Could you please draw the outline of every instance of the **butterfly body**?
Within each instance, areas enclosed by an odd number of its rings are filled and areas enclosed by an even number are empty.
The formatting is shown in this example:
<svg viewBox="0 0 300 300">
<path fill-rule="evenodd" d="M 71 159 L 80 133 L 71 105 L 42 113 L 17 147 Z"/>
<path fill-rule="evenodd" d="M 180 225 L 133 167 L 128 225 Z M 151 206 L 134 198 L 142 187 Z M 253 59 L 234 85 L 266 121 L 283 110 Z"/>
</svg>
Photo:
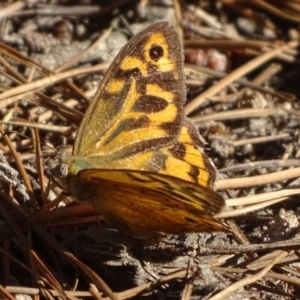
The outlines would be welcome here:
<svg viewBox="0 0 300 300">
<path fill-rule="evenodd" d="M 215 168 L 202 150 L 203 142 L 195 127 L 184 115 L 183 106 L 185 99 L 185 91 L 182 54 L 178 36 L 173 26 L 166 22 L 160 22 L 152 25 L 131 39 L 120 52 L 109 68 L 78 130 L 72 156 L 66 159 L 70 192 L 79 199 L 89 201 L 97 213 L 103 214 L 108 223 L 124 231 L 139 235 L 148 232 L 160 232 L 175 233 L 224 230 L 222 223 L 213 218 L 213 214 L 219 212 L 224 203 L 223 198 L 212 190 L 215 177 Z"/>
</svg>

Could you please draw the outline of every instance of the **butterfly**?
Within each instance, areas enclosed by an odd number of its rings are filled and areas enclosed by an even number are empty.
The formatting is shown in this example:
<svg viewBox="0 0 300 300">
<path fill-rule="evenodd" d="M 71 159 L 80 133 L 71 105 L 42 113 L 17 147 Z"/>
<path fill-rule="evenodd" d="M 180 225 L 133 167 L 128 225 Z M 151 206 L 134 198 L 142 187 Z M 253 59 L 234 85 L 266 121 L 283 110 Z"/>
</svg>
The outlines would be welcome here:
<svg viewBox="0 0 300 300">
<path fill-rule="evenodd" d="M 96 213 L 102 214 L 107 223 L 120 231 L 139 236 L 154 232 L 175 233 L 224 231 L 224 225 L 212 216 L 224 206 L 224 199 L 212 189 L 216 173 L 214 166 L 203 151 L 203 140 L 194 126 L 184 114 L 183 107 L 186 98 L 185 79 L 183 68 L 183 57 L 179 37 L 174 27 L 166 21 L 155 23 L 136 35 L 126 44 L 113 61 L 100 84 L 93 100 L 85 114 L 77 133 L 72 154 L 64 160 L 70 194 L 80 200 L 90 203 Z"/>
</svg>

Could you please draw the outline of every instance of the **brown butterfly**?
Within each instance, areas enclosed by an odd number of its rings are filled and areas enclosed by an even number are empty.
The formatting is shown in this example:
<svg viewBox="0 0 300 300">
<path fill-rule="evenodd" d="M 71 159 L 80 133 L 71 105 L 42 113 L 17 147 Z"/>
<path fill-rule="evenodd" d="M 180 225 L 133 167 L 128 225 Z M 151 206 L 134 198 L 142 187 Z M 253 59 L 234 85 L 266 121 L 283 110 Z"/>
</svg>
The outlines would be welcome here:
<svg viewBox="0 0 300 300">
<path fill-rule="evenodd" d="M 92 103 L 86 112 L 77 134 L 72 156 L 65 159 L 70 193 L 80 200 L 88 201 L 97 213 L 101 213 L 109 224 L 124 232 L 141 236 L 150 232 L 180 233 L 204 231 L 208 232 L 224 230 L 223 224 L 212 216 L 224 206 L 224 199 L 212 189 L 215 178 L 215 168 L 202 150 L 203 144 L 202 140 L 193 124 L 185 117 L 183 107 L 186 96 L 182 53 L 178 35 L 174 27 L 167 22 L 159 22 L 150 26 L 132 38 L 124 47 L 113 61 L 100 85 Z"/>
</svg>

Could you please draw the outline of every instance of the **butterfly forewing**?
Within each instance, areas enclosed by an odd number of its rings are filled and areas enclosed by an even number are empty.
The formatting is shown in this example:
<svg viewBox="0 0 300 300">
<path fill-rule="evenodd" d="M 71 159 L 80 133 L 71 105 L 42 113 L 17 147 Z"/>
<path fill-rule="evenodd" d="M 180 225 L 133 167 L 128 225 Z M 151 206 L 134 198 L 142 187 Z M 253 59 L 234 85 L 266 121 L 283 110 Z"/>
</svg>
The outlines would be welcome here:
<svg viewBox="0 0 300 300">
<path fill-rule="evenodd" d="M 109 167 L 111 169 L 140 170 L 167 175 L 182 179 L 182 180 L 197 183 L 203 187 L 212 188 L 215 180 L 215 169 L 211 162 L 203 151 L 203 144 L 199 135 L 195 127 L 189 120 L 185 118 L 184 123 L 176 140 L 170 145 L 165 147 L 153 149 L 150 151 L 141 152 L 133 155 L 124 157 L 110 162 Z M 99 157 L 91 157 L 87 159 L 85 158 L 80 159 L 81 165 L 78 169 L 93 169 L 101 167 L 101 159 L 99 163 Z M 79 163 L 74 162 L 78 167 Z M 83 164 L 87 160 L 87 165 Z M 72 157 L 69 159 L 71 164 Z"/>
<path fill-rule="evenodd" d="M 74 147 L 73 154 L 91 157 L 96 156 L 102 156 L 102 165 L 109 168 L 109 162 L 140 152 L 167 145 L 177 137 L 183 121 L 183 103 L 185 96 L 184 76 L 182 70 L 182 56 L 178 36 L 173 26 L 166 22 L 161 22 L 155 24 L 133 37 L 114 60 L 101 83 L 93 101 L 87 111 L 78 131 Z"/>
</svg>

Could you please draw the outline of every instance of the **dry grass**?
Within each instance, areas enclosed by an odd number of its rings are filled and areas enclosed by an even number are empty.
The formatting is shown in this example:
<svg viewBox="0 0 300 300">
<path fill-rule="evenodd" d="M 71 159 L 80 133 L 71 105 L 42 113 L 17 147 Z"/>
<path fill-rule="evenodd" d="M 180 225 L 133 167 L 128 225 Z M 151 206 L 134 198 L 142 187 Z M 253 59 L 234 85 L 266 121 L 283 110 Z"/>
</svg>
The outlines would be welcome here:
<svg viewBox="0 0 300 300">
<path fill-rule="evenodd" d="M 298 36 L 296 32 L 298 1 L 288 1 L 283 4 L 263 1 L 231 1 L 221 0 L 214 5 L 206 1 L 193 2 L 194 7 L 174 0 L 178 25 L 182 32 L 186 59 L 185 69 L 188 89 L 188 103 L 185 111 L 195 123 L 209 144 L 208 153 L 220 172 L 216 187 L 226 200 L 226 208 L 216 217 L 225 219 L 233 234 L 191 234 L 183 236 L 165 236 L 158 241 L 140 241 L 101 227 L 100 218 L 81 202 L 69 207 L 58 208 L 61 202 L 72 200 L 60 195 L 60 189 L 44 175 L 44 169 L 63 144 L 70 150 L 79 124 L 109 59 L 109 52 L 118 52 L 107 39 L 117 39 L 121 29 L 106 30 L 114 17 L 127 16 L 130 29 L 153 14 L 175 15 L 173 7 L 157 6 L 150 1 L 116 1 L 114 7 L 77 3 L 55 3 L 50 6 L 40 4 L 36 1 L 30 6 L 21 1 L 6 3 L 0 14 L 3 33 L 11 27 L 0 43 L 0 87 L 1 129 L 0 180 L 1 252 L 2 264 L 0 298 L 12 299 L 18 293 L 48 299 L 64 298 L 127 299 L 133 297 L 149 299 L 228 299 L 299 299 L 299 274 L 298 203 L 300 166 L 299 153 L 299 118 L 298 107 L 299 83 Z M 241 17 L 248 19 L 248 30 L 235 31 Z M 100 33 L 100 38 L 95 39 L 95 33 Z M 209 51 L 216 48 L 219 52 Z"/>
</svg>

